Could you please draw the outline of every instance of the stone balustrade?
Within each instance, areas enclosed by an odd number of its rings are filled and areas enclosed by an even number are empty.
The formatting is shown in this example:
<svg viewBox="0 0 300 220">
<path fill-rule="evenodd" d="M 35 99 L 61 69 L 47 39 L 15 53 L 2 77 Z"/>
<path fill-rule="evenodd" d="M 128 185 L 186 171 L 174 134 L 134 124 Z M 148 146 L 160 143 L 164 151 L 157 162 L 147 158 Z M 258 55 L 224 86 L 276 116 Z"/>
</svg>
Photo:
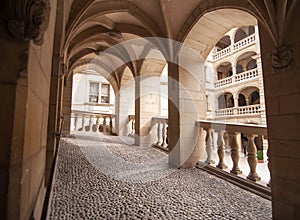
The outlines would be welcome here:
<svg viewBox="0 0 300 220">
<path fill-rule="evenodd" d="M 157 141 L 152 145 L 155 146 L 166 151 L 168 151 L 168 118 L 164 117 L 152 117 L 152 122 L 151 120 L 152 127 L 157 124 Z"/>
<path fill-rule="evenodd" d="M 74 131 L 93 132 L 99 132 L 108 133 L 110 134 L 114 133 L 113 128 L 114 128 L 113 123 L 113 119 L 115 116 L 111 114 L 99 113 L 93 113 L 81 111 L 72 111 L 71 116 L 71 120 L 73 123 Z"/>
<path fill-rule="evenodd" d="M 217 117 L 235 117 L 253 115 L 260 115 L 261 113 L 261 105 L 259 104 L 255 104 L 257 105 L 251 105 L 238 107 L 228 108 L 216 110 L 215 115 Z"/>
<path fill-rule="evenodd" d="M 225 149 L 225 141 L 224 134 L 232 140 L 229 141 L 230 145 L 231 158 L 233 166 L 229 168 L 230 172 L 236 175 L 242 174 L 243 172 L 239 166 L 240 154 L 240 134 L 243 133 L 247 137 L 248 141 L 246 149 L 247 153 L 247 160 L 250 171 L 247 176 L 247 180 L 248 179 L 255 182 L 261 179 L 258 175 L 256 171 L 257 163 L 257 148 L 254 139 L 259 136 L 267 137 L 267 129 L 265 126 L 241 124 L 237 123 L 228 123 L 211 121 L 201 120 L 196 120 L 196 126 L 198 126 L 200 135 L 205 131 L 206 133 L 205 143 L 202 144 L 205 146 L 207 156 L 206 157 L 205 162 L 207 165 L 215 163 L 213 160 L 213 151 L 214 141 L 213 134 L 217 133 L 217 148 L 218 162 L 216 166 L 219 169 L 223 170 L 228 168 L 224 161 Z"/>
<path fill-rule="evenodd" d="M 231 77 L 227 77 L 223 79 L 221 79 L 217 81 L 214 83 L 216 89 L 217 88 L 222 87 L 233 83 L 233 78 L 234 78 L 232 75 Z"/>
<path fill-rule="evenodd" d="M 218 88 L 230 85 L 248 80 L 257 78 L 258 76 L 258 69 L 256 68 L 251 70 L 250 70 L 237 74 L 233 76 L 228 77 L 219 80 L 214 83 L 215 88 Z"/>
<path fill-rule="evenodd" d="M 235 43 L 234 44 L 227 47 L 217 52 L 216 52 L 212 55 L 213 59 L 213 60 L 217 60 L 222 58 L 235 52 L 238 50 L 245 49 L 243 48 L 247 47 L 251 45 L 254 45 L 256 41 L 256 33 L 253 34 Z"/>
<path fill-rule="evenodd" d="M 232 50 L 230 45 L 229 47 L 227 47 L 213 54 L 213 60 L 216 60 L 226 56 L 226 55 L 231 54 Z"/>
<path fill-rule="evenodd" d="M 240 73 L 236 75 L 235 76 L 235 82 L 239 82 L 244 81 L 250 79 L 252 79 L 258 77 L 258 69 L 256 68 L 251 70 L 250 70 Z"/>
<path fill-rule="evenodd" d="M 233 47 L 233 51 L 236 51 L 250 45 L 250 44 L 254 44 L 256 40 L 256 36 L 255 36 L 256 34 L 255 33 L 251 35 L 235 43 L 234 43 Z"/>
</svg>

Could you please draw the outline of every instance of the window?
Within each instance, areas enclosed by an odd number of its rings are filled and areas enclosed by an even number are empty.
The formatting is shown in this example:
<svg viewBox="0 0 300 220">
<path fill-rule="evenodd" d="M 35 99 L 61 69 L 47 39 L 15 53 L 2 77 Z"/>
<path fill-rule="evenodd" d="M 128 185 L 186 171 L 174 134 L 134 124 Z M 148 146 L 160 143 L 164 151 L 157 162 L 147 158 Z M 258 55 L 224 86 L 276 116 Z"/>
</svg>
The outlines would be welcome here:
<svg viewBox="0 0 300 220">
<path fill-rule="evenodd" d="M 101 87 L 101 103 L 109 104 L 110 100 L 110 85 L 108 84 L 102 84 Z"/>
<path fill-rule="evenodd" d="M 91 103 L 98 103 L 99 97 L 99 83 L 95 82 L 90 82 L 90 86 L 89 101 Z"/>
</svg>

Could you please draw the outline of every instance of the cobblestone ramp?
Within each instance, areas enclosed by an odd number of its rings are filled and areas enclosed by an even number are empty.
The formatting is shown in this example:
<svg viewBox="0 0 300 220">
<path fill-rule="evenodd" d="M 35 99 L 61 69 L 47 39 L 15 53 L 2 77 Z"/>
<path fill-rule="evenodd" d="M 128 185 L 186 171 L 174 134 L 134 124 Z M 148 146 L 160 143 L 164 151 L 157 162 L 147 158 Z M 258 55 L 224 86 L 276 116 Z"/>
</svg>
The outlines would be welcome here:
<svg viewBox="0 0 300 220">
<path fill-rule="evenodd" d="M 57 167 L 55 172 L 48 213 L 48 219 L 68 220 L 73 219 L 79 220 L 84 219 L 169 219 L 175 220 L 188 219 L 271 219 L 271 202 L 237 187 L 225 181 L 198 169 L 190 169 L 178 170 L 162 165 L 152 171 L 149 167 L 156 161 L 164 161 L 165 154 L 153 149 L 141 148 L 128 145 L 116 137 L 99 136 L 94 138 L 87 136 L 76 135 L 77 139 L 71 138 L 65 138 L 61 140 L 58 156 Z M 122 165 L 127 166 L 122 173 L 127 178 L 114 178 L 120 174 L 114 176 L 101 166 L 107 167 L 110 162 L 112 163 L 110 171 L 115 168 L 122 172 L 116 167 L 120 160 Z M 130 166 L 138 171 L 147 181 L 128 181 L 132 175 L 135 180 L 137 176 L 131 173 Z M 157 174 L 154 181 L 151 181 L 155 172 L 164 174 Z M 103 162 L 106 152 L 108 161 Z M 101 150 L 92 148 L 107 148 Z M 117 162 L 111 161 L 117 158 Z M 105 155 L 97 155 L 100 153 Z"/>
</svg>

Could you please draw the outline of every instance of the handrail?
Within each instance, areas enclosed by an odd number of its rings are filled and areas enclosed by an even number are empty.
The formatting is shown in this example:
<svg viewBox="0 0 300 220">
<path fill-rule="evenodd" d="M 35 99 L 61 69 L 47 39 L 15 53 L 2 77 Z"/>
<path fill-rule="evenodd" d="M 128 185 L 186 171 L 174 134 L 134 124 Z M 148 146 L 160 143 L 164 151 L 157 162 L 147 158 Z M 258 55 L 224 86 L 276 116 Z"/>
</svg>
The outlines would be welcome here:
<svg viewBox="0 0 300 220">
<path fill-rule="evenodd" d="M 261 105 L 259 104 L 254 104 L 256 105 L 251 105 L 235 107 L 229 108 L 219 109 L 215 111 L 216 117 L 230 117 L 234 116 L 234 117 L 238 116 L 253 115 L 261 114 Z"/>
<path fill-rule="evenodd" d="M 204 128 L 205 129 L 214 129 L 216 130 L 220 129 L 225 130 L 228 132 L 234 132 L 238 131 L 244 133 L 250 133 L 254 134 L 267 136 L 267 126 L 263 125 L 248 124 L 238 123 L 226 122 L 218 121 L 200 120 L 196 120 L 195 123 L 198 126 L 200 126 Z"/>
<path fill-rule="evenodd" d="M 115 116 L 115 114 L 105 113 L 92 112 L 84 111 L 76 110 L 72 110 L 72 114 L 77 114 L 81 115 L 79 114 L 85 115 L 92 116 L 96 115 L 94 116 L 101 116 L 99 117 L 103 116 L 110 117 L 114 118 Z"/>
</svg>

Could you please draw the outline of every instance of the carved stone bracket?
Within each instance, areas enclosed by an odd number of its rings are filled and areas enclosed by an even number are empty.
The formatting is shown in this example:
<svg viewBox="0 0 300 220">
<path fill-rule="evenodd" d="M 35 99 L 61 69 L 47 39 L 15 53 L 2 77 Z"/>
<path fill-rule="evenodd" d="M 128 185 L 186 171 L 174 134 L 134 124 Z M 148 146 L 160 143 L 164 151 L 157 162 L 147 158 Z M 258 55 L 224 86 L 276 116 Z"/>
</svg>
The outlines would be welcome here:
<svg viewBox="0 0 300 220">
<path fill-rule="evenodd" d="M 36 45 L 41 45 L 43 42 L 43 35 L 47 28 L 49 23 L 50 9 L 50 0 L 8 0 L 5 1 L 6 11 L 8 18 L 8 29 L 12 36 L 13 36 L 17 39 L 22 40 L 26 42 L 30 41 L 32 39 Z"/>
<path fill-rule="evenodd" d="M 294 53 L 293 55 L 294 50 L 292 47 L 288 47 L 288 46 L 283 45 L 278 47 L 277 47 L 275 51 L 272 55 L 271 58 L 273 70 L 277 72 L 280 71 L 285 71 L 291 67 L 294 63 Z"/>
</svg>

